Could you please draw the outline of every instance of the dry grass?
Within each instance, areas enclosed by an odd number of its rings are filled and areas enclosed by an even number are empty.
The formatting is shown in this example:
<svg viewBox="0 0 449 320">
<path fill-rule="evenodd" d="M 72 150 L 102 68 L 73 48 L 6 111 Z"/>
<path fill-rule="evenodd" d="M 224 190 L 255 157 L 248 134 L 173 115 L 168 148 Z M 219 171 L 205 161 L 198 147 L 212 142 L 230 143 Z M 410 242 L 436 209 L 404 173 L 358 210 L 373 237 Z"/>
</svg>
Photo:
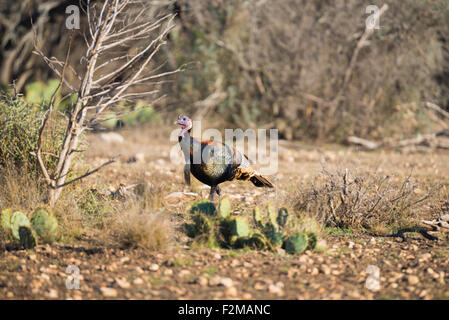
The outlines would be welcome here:
<svg viewBox="0 0 449 320">
<path fill-rule="evenodd" d="M 39 178 L 28 171 L 26 165 L 19 170 L 15 169 L 13 165 L 4 167 L 0 167 L 0 208 L 4 208 L 9 207 L 24 210 L 33 210 L 43 203 L 44 199 L 44 194 L 43 194 Z"/>
<path fill-rule="evenodd" d="M 159 212 L 163 205 L 162 196 L 164 189 L 164 184 L 155 186 L 147 183 L 141 183 L 133 190 L 136 196 L 124 199 L 112 199 L 104 186 L 93 189 L 83 185 L 72 186 L 67 188 L 52 210 L 57 218 L 61 229 L 59 241 L 66 243 L 71 243 L 85 236 L 96 238 L 100 243 L 127 248 L 132 247 L 144 248 L 150 250 L 164 249 L 170 246 L 172 233 L 172 227 L 168 216 Z M 46 207 L 45 199 L 40 180 L 32 175 L 24 168 L 20 171 L 11 167 L 6 168 L 0 168 L 0 208 L 10 207 L 14 209 L 19 209 L 29 214 L 39 207 Z M 5 239 L 0 236 L 0 245 L 5 244 Z"/>
<path fill-rule="evenodd" d="M 335 227 L 343 229 L 366 230 L 375 233 L 383 233 L 416 225 L 419 216 L 424 210 L 421 205 L 425 201 L 430 198 L 433 192 L 425 192 L 419 188 L 418 183 L 410 176 L 403 178 L 385 175 L 381 175 L 371 172 L 351 173 L 349 169 L 331 172 L 324 168 L 322 174 L 317 177 L 311 187 L 299 190 L 296 195 L 297 199 L 296 209 L 314 217 L 317 221 L 322 221 L 326 227 Z"/>
<path fill-rule="evenodd" d="M 150 213 L 134 207 L 118 213 L 112 222 L 111 227 L 111 241 L 123 248 L 141 248 L 149 250 L 157 250 L 166 249 L 170 247 L 172 240 L 172 228 L 170 220 L 166 214 L 162 213 Z"/>
<path fill-rule="evenodd" d="M 134 188 L 133 192 L 135 196 L 127 199 L 121 203 L 120 207 L 115 209 L 116 212 L 111 219 L 109 228 L 111 231 L 109 240 L 123 248 L 141 248 L 149 250 L 159 250 L 169 248 L 172 242 L 172 237 L 173 233 L 172 226 L 168 215 L 164 213 L 163 206 L 163 202 L 164 184 L 151 184 L 142 181 Z"/>
</svg>

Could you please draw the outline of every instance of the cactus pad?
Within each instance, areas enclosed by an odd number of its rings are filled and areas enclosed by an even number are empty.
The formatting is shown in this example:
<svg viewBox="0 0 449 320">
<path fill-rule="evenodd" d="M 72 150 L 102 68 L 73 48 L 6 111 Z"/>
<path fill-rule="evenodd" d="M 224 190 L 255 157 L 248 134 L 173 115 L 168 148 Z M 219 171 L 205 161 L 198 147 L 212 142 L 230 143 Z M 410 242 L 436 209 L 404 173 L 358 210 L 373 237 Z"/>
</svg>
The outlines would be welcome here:
<svg viewBox="0 0 449 320">
<path fill-rule="evenodd" d="M 229 199 L 230 198 L 224 197 L 226 198 L 221 199 L 219 207 L 219 216 L 222 218 L 226 218 L 230 216 L 231 208 L 231 203 Z"/>
<path fill-rule="evenodd" d="M 264 235 L 260 234 L 257 233 L 250 237 L 239 237 L 235 240 L 234 244 L 234 248 L 240 249 L 243 248 L 248 248 L 258 250 L 262 250 L 266 248 L 267 246 L 267 240 L 262 236 Z"/>
<path fill-rule="evenodd" d="M 292 254 L 298 254 L 302 253 L 306 250 L 308 243 L 308 238 L 306 234 L 298 232 L 294 234 L 285 240 L 284 245 L 285 250 L 289 253 Z"/>
<path fill-rule="evenodd" d="M 269 204 L 267 206 L 267 210 L 269 222 L 270 223 L 275 226 L 277 225 L 276 216 L 274 208 Z"/>
<path fill-rule="evenodd" d="M 15 211 L 11 218 L 11 229 L 13 237 L 17 240 L 20 240 L 19 229 L 19 227 L 24 226 L 30 228 L 31 228 L 30 222 L 26 216 L 22 212 L 18 211 Z"/>
<path fill-rule="evenodd" d="M 45 209 L 39 209 L 35 211 L 31 220 L 32 225 L 38 236 L 45 242 L 50 243 L 55 240 L 57 234 L 58 224 L 56 218 L 48 213 Z"/>
<path fill-rule="evenodd" d="M 261 209 L 257 206 L 255 206 L 253 210 L 253 218 L 255 223 L 258 227 L 263 228 L 264 226 L 263 219 L 262 221 Z"/>
<path fill-rule="evenodd" d="M 288 217 L 288 210 L 284 207 L 283 207 L 279 209 L 277 219 L 277 223 L 280 227 L 284 227 L 286 225 Z"/>
<path fill-rule="evenodd" d="M 191 214 L 194 214 L 198 212 L 210 216 L 215 216 L 217 212 L 215 207 L 213 203 L 211 201 L 207 200 L 201 200 L 196 202 L 195 202 L 190 210 Z"/>
<path fill-rule="evenodd" d="M 283 240 L 285 236 L 285 234 L 276 230 L 273 226 L 269 225 L 270 226 L 263 231 L 265 231 L 265 235 L 266 237 L 274 248 L 281 247 L 283 243 Z"/>
<path fill-rule="evenodd" d="M 315 249 L 316 245 L 317 245 L 318 239 L 317 235 L 314 233 L 311 232 L 307 234 L 308 242 L 308 244 L 306 250 L 311 250 Z"/>
<path fill-rule="evenodd" d="M 250 235 L 251 230 L 246 219 L 242 217 L 237 217 L 233 219 L 231 219 L 231 234 L 239 237 L 245 237 Z"/>
<path fill-rule="evenodd" d="M 20 226 L 18 231 L 20 240 L 20 244 L 26 249 L 30 249 L 35 247 L 38 243 L 36 234 L 30 227 L 26 226 Z"/>
<path fill-rule="evenodd" d="M 197 236 L 203 234 L 210 234 L 213 229 L 213 225 L 212 221 L 203 214 L 194 214 L 196 215 L 192 216 L 192 220 L 194 221 L 194 232 L 195 236 Z"/>
<path fill-rule="evenodd" d="M 10 209 L 3 209 L 0 213 L 0 230 L 6 233 L 10 233 L 11 229 L 11 216 L 12 210 Z"/>
</svg>

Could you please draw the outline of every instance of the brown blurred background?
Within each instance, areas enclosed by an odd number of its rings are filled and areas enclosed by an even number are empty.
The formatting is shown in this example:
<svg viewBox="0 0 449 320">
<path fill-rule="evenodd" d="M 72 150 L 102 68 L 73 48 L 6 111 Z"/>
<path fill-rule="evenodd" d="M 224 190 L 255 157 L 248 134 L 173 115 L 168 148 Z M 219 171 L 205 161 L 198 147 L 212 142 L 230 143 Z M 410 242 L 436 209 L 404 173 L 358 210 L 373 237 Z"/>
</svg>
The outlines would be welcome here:
<svg viewBox="0 0 449 320">
<path fill-rule="evenodd" d="M 162 70 L 172 70 L 186 63 L 185 71 L 177 75 L 163 89 L 168 98 L 153 107 L 158 114 L 184 113 L 196 117 L 205 117 L 220 126 L 241 127 L 278 128 L 282 138 L 334 142 L 342 142 L 350 135 L 379 140 L 393 137 L 401 138 L 420 133 L 434 132 L 443 128 L 444 124 L 427 113 L 424 105 L 429 102 L 449 111 L 449 2 L 445 0 L 424 1 L 418 0 L 390 1 L 388 10 L 380 17 L 380 29 L 375 31 L 360 49 L 351 68 L 350 62 L 365 30 L 366 6 L 373 4 L 382 6 L 385 1 L 339 0 L 276 0 L 179 0 L 175 1 L 143 1 L 156 10 L 163 10 L 177 13 L 176 26 L 156 60 L 163 65 Z M 26 95 L 34 83 L 46 83 L 55 77 L 39 56 L 32 53 L 35 35 L 42 51 L 47 55 L 64 59 L 70 33 L 65 26 L 67 6 L 73 4 L 83 6 L 83 1 L 53 0 L 1 0 L 0 5 L 0 83 L 5 89 L 15 82 L 16 89 Z M 85 50 L 84 33 L 85 19 L 82 13 L 80 30 L 75 34 L 71 61 L 75 69 Z M 345 81 L 349 69 L 350 77 Z"/>
</svg>

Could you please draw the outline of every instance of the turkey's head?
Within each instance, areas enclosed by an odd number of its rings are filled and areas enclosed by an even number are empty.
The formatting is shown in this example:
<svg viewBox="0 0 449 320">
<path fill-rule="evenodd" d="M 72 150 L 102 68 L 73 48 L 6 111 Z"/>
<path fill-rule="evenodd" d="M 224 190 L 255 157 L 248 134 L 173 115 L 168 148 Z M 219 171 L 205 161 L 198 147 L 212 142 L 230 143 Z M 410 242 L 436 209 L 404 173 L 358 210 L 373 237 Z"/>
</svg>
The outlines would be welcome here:
<svg viewBox="0 0 449 320">
<path fill-rule="evenodd" d="M 180 125 L 182 130 L 181 131 L 179 134 L 180 137 L 183 136 L 186 131 L 190 131 L 192 127 L 192 120 L 187 116 L 178 116 L 178 118 L 176 122 L 174 123 Z"/>
</svg>

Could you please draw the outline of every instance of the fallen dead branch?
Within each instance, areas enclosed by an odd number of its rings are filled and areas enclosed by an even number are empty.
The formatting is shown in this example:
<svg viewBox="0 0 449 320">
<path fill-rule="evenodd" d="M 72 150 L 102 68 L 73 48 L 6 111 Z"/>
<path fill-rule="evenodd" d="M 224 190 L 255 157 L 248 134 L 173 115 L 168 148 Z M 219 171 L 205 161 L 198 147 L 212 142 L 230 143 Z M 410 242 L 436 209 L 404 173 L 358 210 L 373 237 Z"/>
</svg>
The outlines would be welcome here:
<svg viewBox="0 0 449 320">
<path fill-rule="evenodd" d="M 370 151 L 381 149 L 393 149 L 407 151 L 428 151 L 436 149 L 440 149 L 449 150 L 449 140 L 443 137 L 448 135 L 449 130 L 445 130 L 434 133 L 428 134 L 419 134 L 413 138 L 393 141 L 383 142 L 375 142 L 365 139 L 354 136 L 347 137 L 347 143 L 350 144 L 360 146 L 364 149 Z"/>
<path fill-rule="evenodd" d="M 422 223 L 426 225 L 430 226 L 436 231 L 445 231 L 449 232 L 449 214 L 447 214 L 442 216 L 437 219 L 431 220 L 422 220 Z"/>
</svg>

